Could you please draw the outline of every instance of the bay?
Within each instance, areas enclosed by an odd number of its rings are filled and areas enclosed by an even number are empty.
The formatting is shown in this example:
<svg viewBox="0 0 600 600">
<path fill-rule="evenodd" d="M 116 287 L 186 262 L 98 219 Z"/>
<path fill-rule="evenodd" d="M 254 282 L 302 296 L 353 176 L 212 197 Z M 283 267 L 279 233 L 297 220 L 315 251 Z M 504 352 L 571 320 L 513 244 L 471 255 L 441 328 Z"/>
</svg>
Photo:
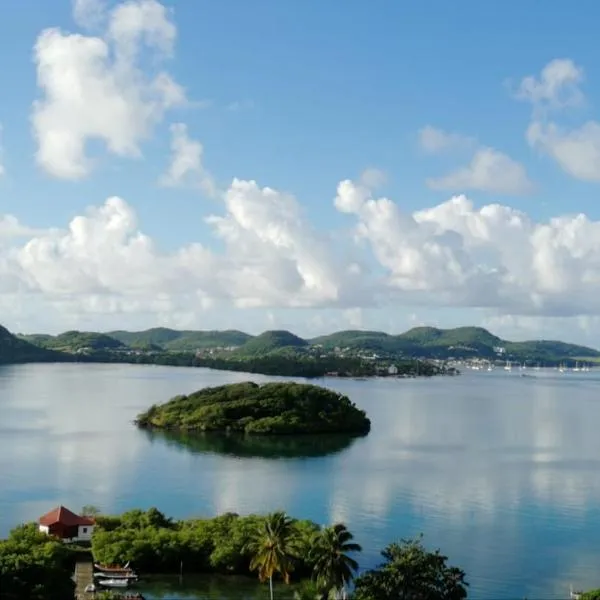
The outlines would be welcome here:
<svg viewBox="0 0 600 600">
<path fill-rule="evenodd" d="M 210 385 L 249 380 L 266 381 L 277 378 L 210 370 L 143 366 L 46 364 L 1 367 L 0 372 L 0 536 L 21 521 L 33 520 L 60 503 L 77 511 L 85 504 L 96 504 L 106 513 L 154 506 L 173 517 L 210 516 L 227 511 L 246 513 L 283 509 L 292 515 L 322 523 L 345 522 L 362 545 L 361 568 L 374 567 L 379 561 L 379 551 L 389 542 L 423 533 L 426 546 L 440 547 L 453 563 L 465 569 L 471 584 L 469 597 L 493 600 L 516 598 L 545 599 L 566 598 L 571 583 L 578 588 L 599 587 L 600 468 L 600 377 L 594 373 L 535 372 L 535 377 L 524 378 L 502 371 L 466 374 L 455 378 L 362 381 L 326 379 L 315 382 L 343 392 L 367 412 L 373 422 L 370 435 L 350 442 L 333 440 L 314 449 L 238 447 L 209 440 L 192 443 L 136 430 L 131 420 L 151 404 Z M 266 590 L 250 581 L 232 582 L 184 577 L 185 589 L 178 589 L 178 581 L 154 586 L 155 597 L 208 598 L 263 598 Z"/>
</svg>

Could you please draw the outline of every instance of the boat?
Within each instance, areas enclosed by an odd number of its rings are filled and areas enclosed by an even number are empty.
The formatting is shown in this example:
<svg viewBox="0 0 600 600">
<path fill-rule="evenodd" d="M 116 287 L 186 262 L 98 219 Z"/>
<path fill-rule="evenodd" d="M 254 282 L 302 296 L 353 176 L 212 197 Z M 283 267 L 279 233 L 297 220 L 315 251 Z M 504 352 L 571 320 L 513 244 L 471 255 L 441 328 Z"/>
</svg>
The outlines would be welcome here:
<svg viewBox="0 0 600 600">
<path fill-rule="evenodd" d="M 107 579 L 101 579 L 97 582 L 100 586 L 113 588 L 122 587 L 128 587 L 130 582 L 129 579 L 121 578 L 122 579 L 112 578 Z"/>
<path fill-rule="evenodd" d="M 106 573 L 96 572 L 93 576 L 100 580 L 105 579 L 121 579 L 133 581 L 138 581 L 138 576 L 135 572 L 118 574 L 114 573 L 112 574 Z"/>
<path fill-rule="evenodd" d="M 94 568 L 98 571 L 110 573 L 123 572 L 130 572 L 134 571 L 129 567 L 130 563 L 129 561 L 122 566 L 116 565 L 103 565 L 99 563 L 94 563 Z"/>
</svg>

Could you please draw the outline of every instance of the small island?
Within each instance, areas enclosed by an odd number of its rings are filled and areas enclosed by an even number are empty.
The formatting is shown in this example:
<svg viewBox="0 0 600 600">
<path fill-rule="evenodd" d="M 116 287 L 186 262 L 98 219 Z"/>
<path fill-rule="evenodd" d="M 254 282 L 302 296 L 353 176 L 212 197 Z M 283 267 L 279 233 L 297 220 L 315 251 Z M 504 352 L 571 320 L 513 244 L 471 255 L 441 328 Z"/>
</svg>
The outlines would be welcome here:
<svg viewBox="0 0 600 600">
<path fill-rule="evenodd" d="M 135 422 L 140 428 L 188 432 L 219 432 L 267 435 L 286 435 L 340 433 L 365 436 L 370 430 L 370 422 L 365 413 L 354 405 L 346 396 L 325 388 L 314 385 L 289 382 L 257 384 L 250 382 L 239 383 L 205 388 L 189 395 L 179 395 L 162 405 L 154 405 L 138 416 Z"/>
</svg>

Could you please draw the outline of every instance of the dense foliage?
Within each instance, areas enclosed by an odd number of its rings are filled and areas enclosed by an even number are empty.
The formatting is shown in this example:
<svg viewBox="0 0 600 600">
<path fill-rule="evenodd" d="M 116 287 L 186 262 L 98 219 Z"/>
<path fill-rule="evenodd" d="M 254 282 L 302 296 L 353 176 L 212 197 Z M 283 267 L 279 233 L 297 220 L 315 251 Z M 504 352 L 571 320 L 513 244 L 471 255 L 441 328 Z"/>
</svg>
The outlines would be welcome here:
<svg viewBox="0 0 600 600">
<path fill-rule="evenodd" d="M 137 423 L 140 427 L 188 431 L 229 431 L 249 434 L 366 433 L 370 430 L 370 422 L 363 411 L 357 408 L 346 396 L 318 386 L 290 382 L 258 384 L 247 382 L 202 389 L 188 396 L 178 396 L 163 405 L 155 405 L 138 416 Z"/>
<path fill-rule="evenodd" d="M 62 333 L 56 336 L 51 336 L 35 334 L 30 336 L 22 336 L 22 338 L 32 343 L 42 347 L 63 352 L 68 352 L 72 353 L 88 349 L 91 350 L 115 350 L 124 347 L 124 344 L 118 340 L 108 335 L 95 332 L 82 332 L 73 330 Z"/>
<path fill-rule="evenodd" d="M 118 516 L 96 516 L 97 525 L 92 538 L 92 554 L 96 562 L 121 564 L 128 561 L 141 573 L 211 573 L 227 575 L 255 575 L 262 581 L 269 581 L 273 599 L 273 580 L 303 582 L 294 593 L 296 600 L 325 600 L 355 584 L 352 597 L 358 600 L 461 600 L 467 596 L 467 584 L 462 570 L 446 565 L 447 558 L 438 551 L 428 552 L 418 539 L 389 545 L 382 553 L 385 562 L 377 568 L 365 572 L 354 580 L 359 565 L 353 556 L 362 550 L 344 524 L 321 527 L 310 521 L 294 519 L 282 512 L 260 515 L 241 516 L 231 513 L 212 518 L 175 521 L 154 508 L 145 511 L 133 510 Z M 4 600 L 63 600 L 73 597 L 72 575 L 76 554 L 73 549 L 52 537 L 39 533 L 35 524 L 17 527 L 6 540 L 0 541 L 0 597 Z M 595 600 L 594 592 L 589 592 L 585 600 Z"/>
<path fill-rule="evenodd" d="M 385 560 L 378 568 L 366 572 L 356 579 L 354 596 L 355 600 L 462 600 L 467 597 L 467 584 L 465 580 L 465 574 L 460 568 L 447 566 L 447 558 L 438 551 L 430 552 L 423 547 L 421 540 L 404 540 L 400 543 L 393 543 L 382 551 L 382 555 Z"/>
<path fill-rule="evenodd" d="M 595 590 L 590 590 L 581 594 L 579 598 L 579 600 L 600 600 L 600 589 L 593 589 Z"/>
<path fill-rule="evenodd" d="M 253 357 L 267 354 L 275 350 L 285 348 L 303 348 L 309 345 L 307 341 L 288 331 L 282 330 L 275 330 L 271 331 L 267 331 L 249 340 L 234 352 L 234 357 Z"/>
<path fill-rule="evenodd" d="M 231 513 L 212 518 L 175 521 L 167 518 L 155 508 L 147 511 L 134 510 L 123 514 L 119 517 L 98 517 L 98 526 L 93 536 L 92 549 L 95 560 L 104 563 L 123 563 L 130 560 L 141 573 L 179 573 L 182 561 L 184 572 L 238 574 L 250 575 L 250 566 L 253 556 L 251 548 L 258 532 L 263 527 L 264 517 L 257 515 L 241 516 Z M 308 542 L 320 527 L 309 521 L 293 520 L 290 525 L 295 539 Z M 296 565 L 296 572 L 301 576 L 307 576 L 311 571 L 311 564 L 299 558 Z"/>
<path fill-rule="evenodd" d="M 61 542 L 38 532 L 35 523 L 18 527 L 11 532 L 8 539 L 0 541 L 0 599 L 5 600 L 62 600 L 73 597 L 74 587 L 71 578 L 74 562 L 72 552 Z"/>
<path fill-rule="evenodd" d="M 32 344 L 27 341 L 12 334 L 4 327 L 0 326 L 0 364 L 22 363 L 35 362 L 48 362 L 56 360 L 60 360 L 60 355 L 57 353 Z"/>
<path fill-rule="evenodd" d="M 232 330 L 217 331 L 213 330 L 205 331 L 194 331 L 186 330 L 180 331 L 167 328 L 153 328 L 148 330 L 139 332 L 117 331 L 108 332 L 108 335 L 122 342 L 128 346 L 134 348 L 154 347 L 160 349 L 181 352 L 194 352 L 199 349 L 220 347 L 224 348 L 241 346 L 253 337 L 241 331 Z"/>
<path fill-rule="evenodd" d="M 272 595 L 274 578 L 289 584 L 293 576 L 296 581 L 312 578 L 315 584 L 311 588 L 316 594 L 312 600 L 325 600 L 333 590 L 339 590 L 349 585 L 358 567 L 357 562 L 348 554 L 362 551 L 361 547 L 353 542 L 353 536 L 342 523 L 322 528 L 312 522 L 294 519 L 280 511 L 264 516 L 252 515 L 244 517 L 231 513 L 210 519 L 195 519 L 184 521 L 174 521 L 167 518 L 155 508 L 145 512 L 134 510 L 117 517 L 98 517 L 92 543 L 94 560 L 106 563 L 122 563 L 129 560 L 139 571 L 158 573 L 178 572 L 182 568 L 187 572 L 237 574 L 249 575 L 255 572 L 260 581 L 269 581 Z"/>
</svg>

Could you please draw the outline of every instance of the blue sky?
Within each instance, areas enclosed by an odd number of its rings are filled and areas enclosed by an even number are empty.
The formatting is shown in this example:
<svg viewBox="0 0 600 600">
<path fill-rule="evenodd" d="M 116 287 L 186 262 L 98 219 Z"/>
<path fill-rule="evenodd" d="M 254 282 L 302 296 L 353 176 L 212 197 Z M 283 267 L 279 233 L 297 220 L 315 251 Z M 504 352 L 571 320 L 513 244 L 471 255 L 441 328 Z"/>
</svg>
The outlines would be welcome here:
<svg viewBox="0 0 600 600">
<path fill-rule="evenodd" d="M 574 10 L 565 3 L 534 4 L 430 1 L 415 3 L 229 1 L 213 2 L 58 0 L 7 1 L 0 8 L 0 71 L 2 143 L 0 194 L 5 225 L 0 231 L 4 286 L 0 290 L 6 325 L 22 331 L 150 326 L 237 327 L 253 331 L 282 326 L 307 335 L 351 326 L 401 331 L 415 324 L 481 324 L 509 337 L 565 337 L 600 346 L 597 295 L 600 270 L 598 187 L 600 180 L 599 69 L 594 58 L 596 4 L 585 0 Z M 179 132 L 179 151 L 192 161 L 173 169 L 175 132 Z"/>
</svg>

